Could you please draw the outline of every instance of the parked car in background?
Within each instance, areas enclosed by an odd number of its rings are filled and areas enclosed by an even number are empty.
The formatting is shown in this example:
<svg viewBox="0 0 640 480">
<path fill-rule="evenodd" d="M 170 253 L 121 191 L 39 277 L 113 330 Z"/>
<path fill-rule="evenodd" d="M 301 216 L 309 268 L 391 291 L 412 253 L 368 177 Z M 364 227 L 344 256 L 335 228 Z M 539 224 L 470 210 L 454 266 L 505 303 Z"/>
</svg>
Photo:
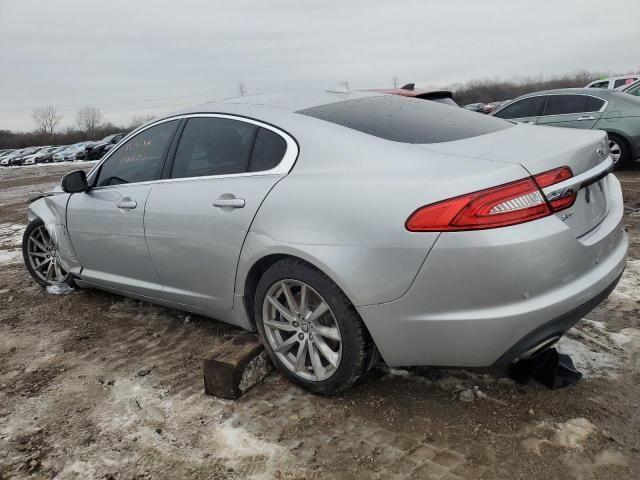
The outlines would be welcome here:
<svg viewBox="0 0 640 480">
<path fill-rule="evenodd" d="M 26 148 L 22 149 L 15 150 L 4 156 L 0 158 L 0 165 L 3 166 L 9 166 L 11 161 L 14 157 L 19 156 L 28 149 Z"/>
<path fill-rule="evenodd" d="M 0 160 L 3 158 L 5 158 L 15 152 L 15 150 L 13 149 L 5 149 L 7 150 L 2 150 L 0 153 Z"/>
<path fill-rule="evenodd" d="M 457 107 L 457 103 L 453 99 L 453 92 L 448 90 L 440 89 L 416 89 L 414 83 L 409 83 L 400 88 L 380 89 L 373 89 L 363 90 L 366 91 L 397 95 L 414 98 L 429 100 Z"/>
<path fill-rule="evenodd" d="M 632 83 L 625 86 L 619 90 L 619 91 L 638 97 L 640 97 L 640 80 L 637 81 Z"/>
<path fill-rule="evenodd" d="M 85 160 L 93 160 L 101 158 L 105 152 L 112 148 L 112 146 L 118 143 L 126 134 L 124 133 L 117 133 L 108 136 L 99 141 L 94 142 L 90 145 L 85 148 Z"/>
<path fill-rule="evenodd" d="M 584 88 L 616 89 L 618 88 L 634 82 L 640 79 L 640 74 L 631 74 L 633 75 L 616 76 L 598 80 L 590 83 Z"/>
<path fill-rule="evenodd" d="M 85 141 L 82 149 L 76 153 L 75 160 L 87 160 L 87 150 L 97 143 L 96 141 Z"/>
<path fill-rule="evenodd" d="M 57 146 L 50 146 L 48 147 L 44 147 L 39 151 L 23 157 L 22 162 L 23 165 L 29 165 L 41 163 L 46 163 L 46 159 L 48 158 L 50 159 L 53 152 L 60 148 Z"/>
<path fill-rule="evenodd" d="M 40 286 L 61 282 L 97 288 L 209 316 L 258 332 L 271 360 L 294 382 L 315 393 L 333 394 L 348 388 L 376 362 L 378 351 L 389 367 L 421 365 L 479 367 L 506 365 L 544 351 L 607 296 L 619 281 L 626 264 L 628 246 L 620 181 L 610 171 L 612 164 L 602 131 L 529 127 L 433 102 L 367 92 L 248 96 L 207 104 L 156 120 L 136 130 L 110 151 L 88 176 L 82 170 L 67 174 L 58 191 L 35 200 L 28 207 L 29 222 L 23 237 L 23 257 L 28 271 Z"/>
<path fill-rule="evenodd" d="M 560 89 L 533 93 L 522 96 L 492 114 L 496 117 L 529 124 L 587 129 L 599 129 L 608 132 L 609 147 L 615 166 L 619 168 L 640 156 L 640 99 L 622 92 L 611 90 L 585 88 L 583 89 Z"/>
<path fill-rule="evenodd" d="M 46 146 L 39 146 L 37 147 L 30 147 L 24 150 L 19 154 L 12 157 L 9 163 L 10 166 L 17 166 L 22 165 L 23 161 L 25 158 L 42 150 Z"/>
<path fill-rule="evenodd" d="M 484 108 L 485 104 L 483 103 L 471 103 L 473 104 L 468 104 L 463 107 L 464 109 L 469 110 L 474 112 L 483 113 Z"/>
<path fill-rule="evenodd" d="M 56 162 L 69 161 L 73 161 L 77 159 L 78 153 L 83 152 L 87 142 L 78 142 L 67 147 L 63 150 L 57 153 L 53 154 L 53 161 Z"/>
<path fill-rule="evenodd" d="M 53 162 L 53 155 L 64 150 L 69 146 L 64 145 L 62 146 L 58 146 L 50 147 L 41 152 L 38 153 L 35 158 L 36 163 L 49 163 Z"/>
</svg>

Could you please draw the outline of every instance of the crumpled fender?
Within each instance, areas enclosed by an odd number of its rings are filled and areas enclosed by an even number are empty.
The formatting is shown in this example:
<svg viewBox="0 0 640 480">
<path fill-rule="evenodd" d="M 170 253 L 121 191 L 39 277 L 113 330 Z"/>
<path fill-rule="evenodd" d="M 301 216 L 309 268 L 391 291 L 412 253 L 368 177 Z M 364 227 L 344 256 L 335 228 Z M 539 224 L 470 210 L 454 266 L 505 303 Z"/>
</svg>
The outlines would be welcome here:
<svg viewBox="0 0 640 480">
<path fill-rule="evenodd" d="M 70 195 L 65 193 L 60 193 L 56 192 L 35 198 L 30 204 L 28 208 L 28 221 L 30 222 L 39 217 L 44 223 L 45 227 L 57 246 L 61 264 L 65 270 L 75 274 L 80 274 L 81 266 L 71 243 L 69 235 L 66 226 L 66 208 Z"/>
</svg>

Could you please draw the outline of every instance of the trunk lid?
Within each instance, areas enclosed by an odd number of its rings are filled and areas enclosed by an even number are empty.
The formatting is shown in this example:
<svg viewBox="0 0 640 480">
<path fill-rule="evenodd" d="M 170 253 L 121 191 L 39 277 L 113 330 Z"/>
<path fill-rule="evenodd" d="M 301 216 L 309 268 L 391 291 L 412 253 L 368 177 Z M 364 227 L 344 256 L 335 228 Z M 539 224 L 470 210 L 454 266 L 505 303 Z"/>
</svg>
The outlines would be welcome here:
<svg viewBox="0 0 640 480">
<path fill-rule="evenodd" d="M 522 165 L 532 176 L 566 165 L 573 171 L 573 178 L 559 184 L 542 189 L 548 199 L 562 191 L 572 190 L 577 193 L 576 201 L 572 206 L 555 214 L 572 230 L 576 237 L 580 237 L 595 228 L 605 217 L 608 210 L 607 199 L 608 193 L 606 176 L 611 170 L 612 162 L 608 152 L 606 132 L 596 130 L 583 130 L 562 128 L 519 125 L 511 128 L 488 134 L 457 141 L 421 146 L 430 150 L 452 155 L 471 157 L 503 163 L 512 163 Z"/>
</svg>

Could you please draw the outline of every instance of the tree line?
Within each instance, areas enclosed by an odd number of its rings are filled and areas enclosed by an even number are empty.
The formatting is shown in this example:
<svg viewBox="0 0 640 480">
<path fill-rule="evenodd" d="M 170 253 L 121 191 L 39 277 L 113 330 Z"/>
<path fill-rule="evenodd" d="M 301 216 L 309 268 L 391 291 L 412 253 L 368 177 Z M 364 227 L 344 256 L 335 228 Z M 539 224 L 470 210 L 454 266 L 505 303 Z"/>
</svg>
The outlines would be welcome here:
<svg viewBox="0 0 640 480">
<path fill-rule="evenodd" d="M 59 127 L 63 117 L 54 105 L 48 105 L 33 109 L 31 116 L 35 126 L 31 132 L 15 132 L 8 130 L 0 130 L 0 149 L 15 148 L 22 148 L 43 145 L 67 145 L 88 140 L 98 140 L 112 134 L 122 132 L 128 132 L 149 121 L 154 117 L 146 115 L 133 116 L 128 126 L 121 126 L 105 121 L 102 113 L 99 108 L 92 106 L 85 106 L 79 109 L 76 115 L 75 124 L 62 130 Z"/>
<path fill-rule="evenodd" d="M 579 71 L 574 73 L 550 77 L 534 76 L 517 78 L 509 80 L 489 79 L 472 80 L 465 83 L 458 83 L 447 87 L 454 92 L 454 100 L 462 106 L 472 103 L 486 103 L 494 101 L 501 101 L 514 99 L 522 95 L 538 91 L 562 88 L 577 88 L 584 87 L 591 82 L 609 76 L 605 73 Z"/>
</svg>

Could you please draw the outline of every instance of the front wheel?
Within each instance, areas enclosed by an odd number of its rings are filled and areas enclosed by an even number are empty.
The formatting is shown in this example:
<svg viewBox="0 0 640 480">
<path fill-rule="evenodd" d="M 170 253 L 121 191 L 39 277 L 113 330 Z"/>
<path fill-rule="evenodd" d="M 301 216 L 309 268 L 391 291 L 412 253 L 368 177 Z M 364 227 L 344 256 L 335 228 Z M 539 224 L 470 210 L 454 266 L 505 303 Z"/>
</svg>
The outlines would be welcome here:
<svg viewBox="0 0 640 480">
<path fill-rule="evenodd" d="M 30 274 L 41 286 L 45 287 L 57 283 L 66 283 L 71 286 L 74 286 L 73 278 L 62 266 L 60 262 L 58 249 L 54 241 L 45 226 L 43 221 L 38 218 L 29 223 L 23 235 L 22 249 L 24 262 Z"/>
<path fill-rule="evenodd" d="M 254 303 L 256 323 L 263 344 L 271 359 L 291 381 L 314 393 L 332 395 L 344 390 L 356 381 L 367 369 L 374 351 L 373 344 L 365 327 L 357 312 L 346 296 L 334 282 L 321 272 L 303 261 L 288 259 L 276 263 L 265 272 L 258 284 Z"/>
</svg>

